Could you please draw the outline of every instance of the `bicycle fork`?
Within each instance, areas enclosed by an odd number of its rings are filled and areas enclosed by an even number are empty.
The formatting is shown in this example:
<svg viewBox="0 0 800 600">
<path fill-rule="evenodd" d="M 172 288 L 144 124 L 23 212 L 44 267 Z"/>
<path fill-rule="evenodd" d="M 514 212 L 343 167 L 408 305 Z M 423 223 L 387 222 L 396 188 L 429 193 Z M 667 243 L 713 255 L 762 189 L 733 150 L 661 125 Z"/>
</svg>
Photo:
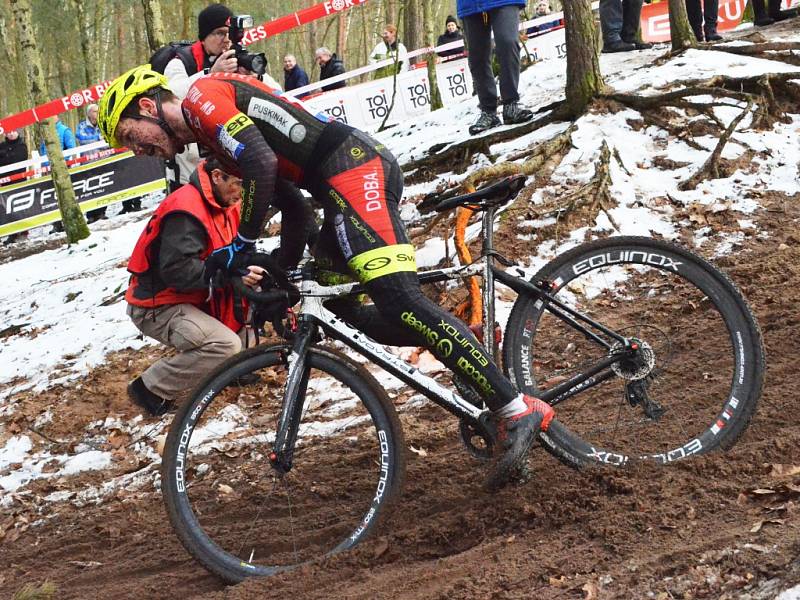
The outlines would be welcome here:
<svg viewBox="0 0 800 600">
<path fill-rule="evenodd" d="M 276 437 L 272 451 L 268 457 L 272 466 L 281 476 L 287 473 L 292 469 L 293 455 L 305 402 L 310 368 L 308 364 L 308 349 L 317 333 L 317 327 L 315 323 L 305 319 L 301 319 L 287 360 L 288 371 L 281 412 L 277 426 Z"/>
</svg>

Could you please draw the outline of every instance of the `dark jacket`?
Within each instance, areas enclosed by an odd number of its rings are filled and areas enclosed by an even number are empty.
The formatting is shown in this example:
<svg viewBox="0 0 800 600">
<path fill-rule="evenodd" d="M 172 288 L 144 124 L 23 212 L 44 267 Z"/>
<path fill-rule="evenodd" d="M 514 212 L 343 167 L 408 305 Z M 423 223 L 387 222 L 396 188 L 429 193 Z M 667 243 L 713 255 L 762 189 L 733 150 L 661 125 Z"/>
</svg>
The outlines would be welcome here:
<svg viewBox="0 0 800 600">
<path fill-rule="evenodd" d="M 290 91 L 305 86 L 309 84 L 309 79 L 307 74 L 297 63 L 291 70 L 287 71 L 284 70 L 284 91 Z M 307 92 L 299 95 L 296 97 L 301 98 L 307 95 Z"/>
<path fill-rule="evenodd" d="M 11 141 L 7 139 L 0 144 L 0 166 L 4 166 L 27 160 L 28 158 L 28 149 L 22 137 L 19 137 L 17 140 Z M 23 169 L 7 173 L 0 174 L 0 177 L 7 177 L 13 173 L 17 173 L 23 171 Z"/>
<path fill-rule="evenodd" d="M 19 162 L 24 161 L 28 159 L 28 148 L 21 136 L 16 140 L 12 141 L 7 139 L 0 144 L 0 167 L 10 165 Z M 16 183 L 22 179 L 10 181 L 11 176 L 27 171 L 25 167 L 17 169 L 11 171 L 0 173 L 0 185 L 4 185 L 4 183 Z"/>
<path fill-rule="evenodd" d="M 321 67 L 320 80 L 322 80 L 343 74 L 345 70 L 343 63 L 334 52 L 328 62 Z M 322 91 L 328 91 L 345 87 L 347 83 L 344 80 L 322 87 Z"/>
<path fill-rule="evenodd" d="M 436 45 L 439 46 L 459 40 L 463 40 L 463 35 L 458 29 L 452 33 L 448 31 L 439 36 Z M 439 57 L 447 57 L 461 54 L 465 52 L 465 48 L 462 46 L 460 47 L 438 52 Z"/>
<path fill-rule="evenodd" d="M 521 8 L 525 8 L 525 0 L 457 0 L 457 14 L 460 19 L 471 15 L 489 11 L 493 9 L 509 5 L 516 5 Z"/>
</svg>

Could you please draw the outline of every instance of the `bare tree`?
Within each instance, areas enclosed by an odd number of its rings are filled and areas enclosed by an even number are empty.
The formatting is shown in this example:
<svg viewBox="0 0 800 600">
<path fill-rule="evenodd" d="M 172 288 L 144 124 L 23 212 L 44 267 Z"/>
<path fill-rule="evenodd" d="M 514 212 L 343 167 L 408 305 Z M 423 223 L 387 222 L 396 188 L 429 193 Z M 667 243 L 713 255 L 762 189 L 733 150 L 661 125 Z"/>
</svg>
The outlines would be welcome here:
<svg viewBox="0 0 800 600">
<path fill-rule="evenodd" d="M 74 243 L 89 236 L 89 229 L 77 203 L 72 185 L 63 156 L 60 143 L 55 127 L 55 119 L 48 119 L 38 125 L 40 136 L 44 139 L 51 167 L 52 178 L 68 242 Z M 47 90 L 41 65 L 41 58 L 36 42 L 36 35 L 32 25 L 30 0 L 11 0 L 11 6 L 16 22 L 17 42 L 27 73 L 32 99 L 36 105 L 43 104 L 49 100 L 49 95 Z"/>
<path fill-rule="evenodd" d="M 669 0 L 668 6 L 669 10 L 670 33 L 673 51 L 678 51 L 689 47 L 693 47 L 697 46 L 697 41 L 691 28 L 686 11 L 685 0 Z"/>
<path fill-rule="evenodd" d="M 142 5 L 144 9 L 145 21 L 149 49 L 151 53 L 164 46 L 168 43 L 164 30 L 160 0 L 142 0 Z"/>
<path fill-rule="evenodd" d="M 429 84 L 430 106 L 432 111 L 441 108 L 443 105 L 438 85 L 436 70 L 437 54 L 431 50 L 426 56 Z M 423 20 L 426 37 L 425 42 L 428 47 L 434 47 L 437 39 L 435 29 L 435 23 L 433 13 L 433 8 L 430 2 L 423 2 Z"/>
<path fill-rule="evenodd" d="M 591 0 L 564 0 L 564 9 L 566 36 L 567 60 L 566 101 L 563 109 L 565 117 L 574 118 L 583 113 L 591 100 L 603 91 L 604 84 L 598 61 L 599 43 L 591 8 Z"/>
<path fill-rule="evenodd" d="M 84 0 L 72 0 L 73 5 L 77 13 L 77 17 L 79 28 L 79 35 L 84 73 L 85 85 L 88 86 L 95 82 L 95 77 L 92 68 L 93 64 L 89 35 L 89 31 L 84 4 Z"/>
</svg>

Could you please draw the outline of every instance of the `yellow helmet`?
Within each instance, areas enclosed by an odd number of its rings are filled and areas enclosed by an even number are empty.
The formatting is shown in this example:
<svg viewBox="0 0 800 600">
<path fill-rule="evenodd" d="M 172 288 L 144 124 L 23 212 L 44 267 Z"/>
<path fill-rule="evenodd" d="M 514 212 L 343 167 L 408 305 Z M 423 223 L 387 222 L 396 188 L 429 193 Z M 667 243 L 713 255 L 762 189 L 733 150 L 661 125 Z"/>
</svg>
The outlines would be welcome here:
<svg viewBox="0 0 800 600">
<path fill-rule="evenodd" d="M 135 97 L 155 88 L 163 88 L 169 90 L 168 79 L 162 74 L 153 70 L 149 64 L 144 64 L 130 70 L 114 80 L 101 97 L 98 106 L 98 125 L 104 138 L 111 147 L 116 148 L 122 145 L 116 137 L 115 132 L 123 111 Z"/>
</svg>

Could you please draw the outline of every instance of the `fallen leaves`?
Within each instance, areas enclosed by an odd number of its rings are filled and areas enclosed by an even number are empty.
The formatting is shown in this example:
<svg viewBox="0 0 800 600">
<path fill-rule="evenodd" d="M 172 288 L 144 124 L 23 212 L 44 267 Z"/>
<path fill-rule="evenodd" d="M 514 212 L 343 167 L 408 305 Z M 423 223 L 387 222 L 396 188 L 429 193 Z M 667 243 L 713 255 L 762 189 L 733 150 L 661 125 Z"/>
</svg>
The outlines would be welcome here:
<svg viewBox="0 0 800 600">
<path fill-rule="evenodd" d="M 423 458 L 428 457 L 428 453 L 423 447 L 417 448 L 413 445 L 409 445 L 409 450 L 415 454 Z"/>
</svg>

